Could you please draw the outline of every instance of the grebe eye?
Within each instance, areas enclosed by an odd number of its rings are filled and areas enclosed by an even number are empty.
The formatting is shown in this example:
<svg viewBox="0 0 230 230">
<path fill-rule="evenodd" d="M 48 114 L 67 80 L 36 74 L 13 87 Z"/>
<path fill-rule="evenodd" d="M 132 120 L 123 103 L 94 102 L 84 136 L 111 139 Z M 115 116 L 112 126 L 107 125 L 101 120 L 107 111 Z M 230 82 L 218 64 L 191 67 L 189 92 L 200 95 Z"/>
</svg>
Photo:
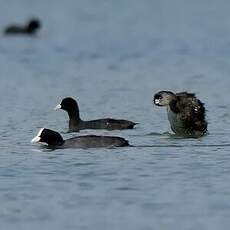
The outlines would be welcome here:
<svg viewBox="0 0 230 230">
<path fill-rule="evenodd" d="M 162 99 L 162 97 L 163 96 L 159 95 L 158 94 L 157 99 Z"/>
</svg>

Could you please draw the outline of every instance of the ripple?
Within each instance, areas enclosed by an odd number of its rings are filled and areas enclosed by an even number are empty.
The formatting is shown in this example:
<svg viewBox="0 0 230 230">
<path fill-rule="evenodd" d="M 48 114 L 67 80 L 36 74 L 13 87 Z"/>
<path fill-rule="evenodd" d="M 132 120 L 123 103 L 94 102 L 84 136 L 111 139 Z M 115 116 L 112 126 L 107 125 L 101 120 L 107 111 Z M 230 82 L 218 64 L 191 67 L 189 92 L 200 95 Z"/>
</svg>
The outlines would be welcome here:
<svg viewBox="0 0 230 230">
<path fill-rule="evenodd" d="M 137 146 L 133 145 L 129 147 L 138 148 L 175 148 L 192 147 L 200 147 L 204 148 L 215 147 L 230 147 L 230 144 L 206 144 L 208 145 L 202 144 L 189 144 L 185 145 L 179 144 L 166 144 L 164 145 L 155 144 L 151 145 L 139 145 Z"/>
<path fill-rule="evenodd" d="M 127 186 L 123 186 L 115 188 L 116 190 L 121 191 L 136 191 L 140 189 L 138 189 L 133 187 Z"/>
</svg>

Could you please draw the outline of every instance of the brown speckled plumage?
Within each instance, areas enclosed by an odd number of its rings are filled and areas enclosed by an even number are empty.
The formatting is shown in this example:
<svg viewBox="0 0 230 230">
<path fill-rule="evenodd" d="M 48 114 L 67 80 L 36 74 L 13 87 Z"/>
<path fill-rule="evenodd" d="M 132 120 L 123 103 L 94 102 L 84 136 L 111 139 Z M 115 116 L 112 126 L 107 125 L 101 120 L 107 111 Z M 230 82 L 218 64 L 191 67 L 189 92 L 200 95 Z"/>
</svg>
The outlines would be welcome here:
<svg viewBox="0 0 230 230">
<path fill-rule="evenodd" d="M 176 134 L 183 135 L 192 135 L 199 136 L 204 135 L 207 131 L 207 123 L 205 119 L 205 109 L 204 105 L 200 100 L 196 98 L 195 94 L 191 93 L 183 92 L 177 93 L 175 94 L 169 91 L 160 91 L 154 95 L 154 104 L 161 106 L 167 106 L 168 118 L 172 129 Z"/>
</svg>

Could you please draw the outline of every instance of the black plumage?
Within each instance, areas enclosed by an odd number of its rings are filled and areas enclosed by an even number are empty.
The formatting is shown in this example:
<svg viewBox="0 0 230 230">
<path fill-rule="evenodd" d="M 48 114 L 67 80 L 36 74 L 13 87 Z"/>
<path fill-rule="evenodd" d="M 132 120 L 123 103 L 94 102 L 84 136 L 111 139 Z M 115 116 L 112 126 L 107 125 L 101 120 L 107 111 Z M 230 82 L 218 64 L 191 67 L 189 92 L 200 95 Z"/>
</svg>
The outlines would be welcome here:
<svg viewBox="0 0 230 230">
<path fill-rule="evenodd" d="M 116 147 L 122 147 L 129 146 L 129 145 L 128 141 L 121 137 L 113 136 L 106 136 L 88 135 L 75 137 L 65 140 L 62 137 L 58 132 L 49 129 L 43 128 L 38 132 L 38 134 L 30 141 L 33 143 L 37 143 L 37 142 L 46 144 L 51 148 L 98 148 L 103 147 L 107 148 Z"/>
<path fill-rule="evenodd" d="M 34 35 L 41 27 L 41 22 L 37 19 L 32 19 L 25 25 L 11 25 L 6 28 L 5 27 L 4 33 L 7 35 Z"/>
<path fill-rule="evenodd" d="M 137 124 L 133 122 L 128 120 L 120 119 L 105 118 L 101 119 L 86 121 L 84 121 L 80 118 L 80 114 L 78 105 L 77 101 L 72 98 L 68 97 L 63 99 L 61 103 L 54 108 L 57 109 L 61 109 L 67 112 L 69 117 L 69 132 L 78 132 L 79 130 L 86 129 L 97 129 L 116 130 L 127 129 L 131 129 Z"/>
</svg>

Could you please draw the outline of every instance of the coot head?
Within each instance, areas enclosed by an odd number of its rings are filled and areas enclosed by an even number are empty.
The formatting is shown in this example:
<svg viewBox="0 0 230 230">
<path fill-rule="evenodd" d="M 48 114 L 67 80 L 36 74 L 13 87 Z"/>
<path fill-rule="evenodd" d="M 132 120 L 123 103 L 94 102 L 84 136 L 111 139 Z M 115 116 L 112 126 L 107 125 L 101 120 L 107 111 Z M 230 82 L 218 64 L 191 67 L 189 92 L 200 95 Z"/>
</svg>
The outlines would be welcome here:
<svg viewBox="0 0 230 230">
<path fill-rule="evenodd" d="M 27 29 L 29 33 L 30 31 L 31 33 L 34 32 L 41 27 L 41 24 L 39 20 L 37 19 L 31 19 L 28 23 Z"/>
<path fill-rule="evenodd" d="M 76 101 L 75 99 L 74 101 L 74 99 L 70 97 L 67 97 L 63 99 L 60 104 L 58 104 L 55 108 L 55 110 L 60 109 L 64 110 L 68 112 L 70 112 L 77 109 L 78 111 L 78 105 Z"/>
<path fill-rule="evenodd" d="M 176 97 L 175 94 L 169 91 L 161 91 L 157 93 L 154 96 L 154 97 L 153 101 L 155 105 L 160 106 L 165 106 L 169 105 L 172 100 Z"/>
<path fill-rule="evenodd" d="M 51 146 L 58 146 L 63 145 L 64 141 L 62 137 L 59 133 L 49 129 L 43 128 L 38 132 L 38 134 L 30 141 L 33 143 L 39 142 L 41 143 L 45 143 Z"/>
</svg>

